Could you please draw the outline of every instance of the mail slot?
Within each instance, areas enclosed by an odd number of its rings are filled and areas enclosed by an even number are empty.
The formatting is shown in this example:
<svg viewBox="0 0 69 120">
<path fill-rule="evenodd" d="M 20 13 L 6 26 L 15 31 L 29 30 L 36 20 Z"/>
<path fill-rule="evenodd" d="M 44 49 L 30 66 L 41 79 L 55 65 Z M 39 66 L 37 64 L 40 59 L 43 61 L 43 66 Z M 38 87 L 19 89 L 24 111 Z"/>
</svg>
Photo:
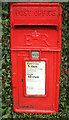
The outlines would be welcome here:
<svg viewBox="0 0 69 120">
<path fill-rule="evenodd" d="M 59 85 L 60 71 L 61 51 L 61 37 L 62 13 L 61 5 L 58 3 L 34 3 L 28 2 L 30 3 L 25 2 L 27 3 L 12 3 L 10 7 L 10 15 L 11 35 L 11 53 L 12 73 L 13 99 L 13 108 L 15 112 L 26 113 L 53 113 L 58 111 L 59 95 Z"/>
</svg>

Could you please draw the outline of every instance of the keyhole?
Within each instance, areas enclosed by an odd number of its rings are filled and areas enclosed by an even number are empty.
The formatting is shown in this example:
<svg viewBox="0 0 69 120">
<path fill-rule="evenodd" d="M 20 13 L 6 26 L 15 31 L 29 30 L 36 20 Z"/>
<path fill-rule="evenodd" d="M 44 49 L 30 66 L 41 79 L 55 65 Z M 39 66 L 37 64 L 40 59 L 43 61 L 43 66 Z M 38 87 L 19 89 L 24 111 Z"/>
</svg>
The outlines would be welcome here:
<svg viewBox="0 0 69 120">
<path fill-rule="evenodd" d="M 23 83 L 23 78 L 22 81 Z"/>
</svg>

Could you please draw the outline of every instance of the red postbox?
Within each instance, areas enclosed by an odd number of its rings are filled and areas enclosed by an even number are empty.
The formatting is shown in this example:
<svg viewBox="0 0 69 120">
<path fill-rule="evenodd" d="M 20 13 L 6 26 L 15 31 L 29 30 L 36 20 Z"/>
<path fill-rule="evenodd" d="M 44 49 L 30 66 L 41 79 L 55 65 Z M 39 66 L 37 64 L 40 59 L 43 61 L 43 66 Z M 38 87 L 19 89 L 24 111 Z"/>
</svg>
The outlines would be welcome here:
<svg viewBox="0 0 69 120">
<path fill-rule="evenodd" d="M 59 91 L 59 86 L 60 70 L 61 50 L 61 32 L 62 18 L 61 13 L 62 15 L 61 5 L 58 3 L 32 3 L 28 2 L 30 3 L 12 3 L 10 7 L 10 14 L 11 34 L 11 54 L 12 72 L 12 76 L 13 96 L 13 108 L 15 112 L 26 113 L 24 112 L 33 113 L 53 113 L 58 111 Z"/>
</svg>

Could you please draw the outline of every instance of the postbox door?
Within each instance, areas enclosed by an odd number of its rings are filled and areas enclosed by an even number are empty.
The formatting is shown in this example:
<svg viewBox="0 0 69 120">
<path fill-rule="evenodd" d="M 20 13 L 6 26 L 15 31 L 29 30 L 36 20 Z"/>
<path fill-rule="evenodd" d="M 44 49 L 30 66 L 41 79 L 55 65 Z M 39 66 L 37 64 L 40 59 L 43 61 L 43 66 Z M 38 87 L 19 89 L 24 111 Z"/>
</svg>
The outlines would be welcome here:
<svg viewBox="0 0 69 120">
<path fill-rule="evenodd" d="M 30 50 L 28 49 L 20 51 L 14 52 L 16 54 L 15 58 L 13 57 L 11 58 L 16 59 L 15 64 L 14 66 L 13 64 L 13 69 L 15 65 L 16 66 L 17 70 L 16 68 L 17 78 L 16 77 L 17 85 L 17 97 L 18 101 L 17 105 L 19 109 L 20 108 L 26 111 L 29 110 L 43 110 L 47 109 L 54 110 L 55 112 L 56 108 L 56 104 L 55 100 L 57 95 L 56 92 L 56 88 L 55 84 L 57 83 L 57 79 L 56 75 L 58 74 L 57 68 L 58 70 L 57 64 L 58 56 L 58 52 L 57 52 L 53 50 L 52 52 L 51 47 L 53 46 L 57 47 L 59 45 L 57 41 L 57 35 L 58 37 L 57 31 L 57 27 L 47 26 L 42 27 L 37 26 L 33 28 L 34 27 L 21 26 L 16 29 L 16 27 L 14 28 L 16 32 L 14 32 L 14 35 L 16 39 L 14 46 L 15 44 L 18 48 L 20 45 L 25 47 L 26 48 L 31 48 Z M 45 50 L 46 46 L 49 49 L 50 47 L 50 50 L 49 50 Z M 20 38 L 20 42 L 18 39 Z M 51 32 L 52 30 L 52 34 Z M 19 41 L 19 43 L 17 42 Z M 40 48 L 41 46 L 41 50 Z M 25 36 L 26 35 L 28 36 Z M 38 48 L 35 48 L 36 47 Z"/>
</svg>

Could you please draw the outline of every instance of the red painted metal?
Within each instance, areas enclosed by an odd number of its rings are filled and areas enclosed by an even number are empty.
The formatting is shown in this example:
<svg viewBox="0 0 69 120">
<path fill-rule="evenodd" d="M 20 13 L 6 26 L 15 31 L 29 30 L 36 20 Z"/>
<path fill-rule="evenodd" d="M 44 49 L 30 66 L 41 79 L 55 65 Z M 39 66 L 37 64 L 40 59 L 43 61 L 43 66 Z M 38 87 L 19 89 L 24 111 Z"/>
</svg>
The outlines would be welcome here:
<svg viewBox="0 0 69 120">
<path fill-rule="evenodd" d="M 58 100 L 59 94 L 59 85 L 60 71 L 61 51 L 61 34 L 62 16 L 61 17 L 62 13 L 61 5 L 58 3 L 30 3 L 25 2 L 27 3 L 12 3 L 10 7 L 10 15 L 11 35 L 11 54 L 12 72 L 12 76 L 13 96 L 13 108 L 15 112 L 26 113 L 26 112 L 31 113 L 53 113 L 58 111 L 58 107 L 59 99 Z M 36 95 L 30 96 L 32 95 L 26 95 L 26 61 L 45 61 L 45 95 Z M 39 51 L 39 58 L 35 58 L 37 59 L 31 57 L 31 51 Z"/>
</svg>

